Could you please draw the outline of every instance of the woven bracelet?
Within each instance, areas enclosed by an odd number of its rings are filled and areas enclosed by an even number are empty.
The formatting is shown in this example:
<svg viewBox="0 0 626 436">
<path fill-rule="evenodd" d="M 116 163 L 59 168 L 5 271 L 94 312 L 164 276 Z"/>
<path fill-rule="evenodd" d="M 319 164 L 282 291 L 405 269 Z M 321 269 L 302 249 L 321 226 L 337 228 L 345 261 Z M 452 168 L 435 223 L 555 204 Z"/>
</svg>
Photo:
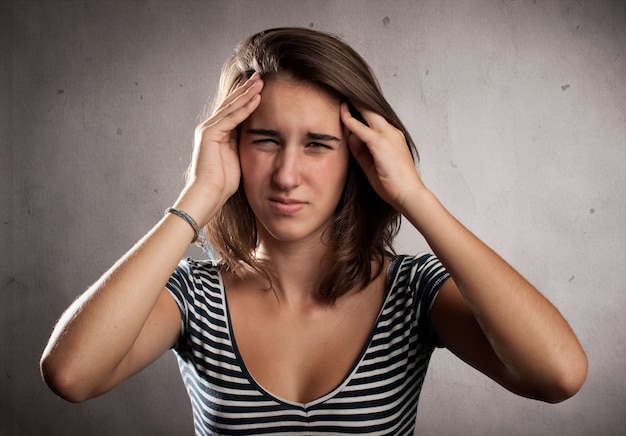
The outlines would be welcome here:
<svg viewBox="0 0 626 436">
<path fill-rule="evenodd" d="M 181 210 L 171 207 L 165 210 L 165 214 L 172 213 L 178 216 L 186 221 L 193 229 L 194 233 L 194 237 L 191 243 L 195 243 L 198 239 L 200 232 L 199 227 L 193 218 L 191 218 L 188 214 Z"/>
</svg>

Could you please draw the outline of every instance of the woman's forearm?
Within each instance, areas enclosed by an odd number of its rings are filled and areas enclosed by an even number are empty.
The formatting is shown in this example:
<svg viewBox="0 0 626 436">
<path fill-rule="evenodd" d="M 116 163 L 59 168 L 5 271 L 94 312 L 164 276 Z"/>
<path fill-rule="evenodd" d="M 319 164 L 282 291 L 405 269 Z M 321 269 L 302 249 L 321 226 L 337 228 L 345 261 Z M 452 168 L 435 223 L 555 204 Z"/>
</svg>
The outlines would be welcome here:
<svg viewBox="0 0 626 436">
<path fill-rule="evenodd" d="M 433 194 L 424 189 L 418 193 L 403 212 L 409 221 L 419 230 L 450 273 L 495 353 L 509 372 L 511 379 L 517 379 L 521 385 L 529 380 L 552 379 L 563 385 L 578 385 L 581 378 L 586 374 L 587 362 L 585 354 L 567 322 L 553 305 L 507 263 L 448 213 Z"/>
<path fill-rule="evenodd" d="M 124 360 L 135 343 L 170 276 L 187 249 L 194 234 L 192 227 L 180 217 L 170 213 L 163 217 L 157 225 L 93 285 L 66 310 L 55 327 L 42 357 L 41 364 L 42 374 L 55 391 L 71 391 L 78 388 L 82 392 L 75 397 L 92 396 L 102 390 L 107 390 L 128 376 L 129 368 L 123 367 Z M 153 340 L 155 347 L 171 346 Z M 148 354 L 155 353 L 160 350 L 149 350 Z M 186 207 L 190 210 L 192 205 L 187 202 Z M 142 352 L 146 352 L 144 344 Z"/>
</svg>

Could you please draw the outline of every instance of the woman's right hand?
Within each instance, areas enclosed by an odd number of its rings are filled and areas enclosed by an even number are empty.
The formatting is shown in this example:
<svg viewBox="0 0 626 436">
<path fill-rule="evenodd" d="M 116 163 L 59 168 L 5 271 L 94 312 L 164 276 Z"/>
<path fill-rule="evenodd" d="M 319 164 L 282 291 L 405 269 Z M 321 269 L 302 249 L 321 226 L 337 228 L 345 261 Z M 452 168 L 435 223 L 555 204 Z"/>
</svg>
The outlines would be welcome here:
<svg viewBox="0 0 626 436">
<path fill-rule="evenodd" d="M 193 209 L 195 218 L 201 227 L 206 223 L 211 215 L 215 213 L 215 208 L 221 207 L 238 189 L 241 174 L 238 153 L 238 147 L 237 126 L 243 122 L 258 106 L 261 98 L 260 93 L 263 87 L 263 82 L 258 73 L 254 73 L 250 78 L 239 84 L 220 106 L 212 116 L 196 127 L 195 131 L 193 156 L 187 185 L 183 194 L 186 205 L 180 205 L 181 209 L 186 210 Z M 193 202 L 193 206 L 186 204 Z"/>
</svg>

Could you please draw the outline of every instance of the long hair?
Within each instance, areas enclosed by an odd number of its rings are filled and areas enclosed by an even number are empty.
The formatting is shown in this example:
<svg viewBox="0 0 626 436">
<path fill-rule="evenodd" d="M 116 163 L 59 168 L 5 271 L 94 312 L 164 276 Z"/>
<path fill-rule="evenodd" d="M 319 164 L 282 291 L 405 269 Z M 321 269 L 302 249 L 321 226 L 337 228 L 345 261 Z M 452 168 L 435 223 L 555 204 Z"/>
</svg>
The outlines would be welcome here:
<svg viewBox="0 0 626 436">
<path fill-rule="evenodd" d="M 413 157 L 417 160 L 417 152 L 409 133 L 384 97 L 377 80 L 365 60 L 350 46 L 333 35 L 305 28 L 275 28 L 252 35 L 238 45 L 234 55 L 223 66 L 218 92 L 212 109 L 216 110 L 238 83 L 257 71 L 266 80 L 278 75 L 319 86 L 348 103 L 354 116 L 364 122 L 354 107 L 354 102 L 378 113 L 403 133 Z M 321 274 L 318 291 L 319 298 L 330 303 L 352 289 L 362 289 L 381 273 L 385 255 L 394 253 L 392 242 L 400 227 L 400 214 L 376 193 L 356 161 L 351 156 L 344 191 L 336 211 L 334 222 L 324 238 L 329 250 L 320 267 Z M 253 257 L 257 241 L 256 221 L 241 185 L 238 190 L 207 225 L 207 236 L 224 266 L 237 274 L 243 263 L 270 278 Z M 378 265 L 373 271 L 372 264 Z"/>
</svg>

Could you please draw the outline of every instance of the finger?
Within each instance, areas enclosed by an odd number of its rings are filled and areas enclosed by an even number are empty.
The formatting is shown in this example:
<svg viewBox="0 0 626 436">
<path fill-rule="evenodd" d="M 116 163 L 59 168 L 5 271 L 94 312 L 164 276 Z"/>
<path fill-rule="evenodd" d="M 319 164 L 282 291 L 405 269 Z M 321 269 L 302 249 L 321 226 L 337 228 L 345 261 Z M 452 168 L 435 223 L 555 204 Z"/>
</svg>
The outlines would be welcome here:
<svg viewBox="0 0 626 436">
<path fill-rule="evenodd" d="M 351 133 L 348 137 L 348 144 L 350 151 L 361 168 L 367 173 L 368 169 L 373 165 L 373 158 L 368 148 L 365 143 L 358 138 L 357 135 Z"/>
<path fill-rule="evenodd" d="M 228 94 L 225 99 L 221 106 L 223 106 L 227 104 L 238 96 L 245 92 L 249 88 L 253 86 L 257 81 L 261 79 L 260 73 L 256 72 L 243 81 L 243 77 Z"/>
<path fill-rule="evenodd" d="M 380 114 L 372 110 L 367 108 L 359 103 L 354 103 L 353 105 L 363 118 L 370 128 L 378 132 L 383 132 L 389 129 L 389 127 L 393 128 L 393 126 Z"/>
<path fill-rule="evenodd" d="M 351 132 L 355 135 L 362 141 L 368 143 L 375 139 L 376 134 L 371 128 L 364 124 L 353 116 L 350 111 L 348 107 L 347 103 L 342 103 L 340 110 L 341 119 L 344 124 L 348 129 Z"/>
<path fill-rule="evenodd" d="M 252 95 L 242 95 L 239 99 L 234 102 L 232 106 L 225 108 L 224 112 L 216 121 L 216 125 L 219 125 L 220 130 L 231 130 L 235 128 L 249 117 L 259 105 L 261 100 L 260 94 L 258 92 Z"/>
<path fill-rule="evenodd" d="M 212 118 L 221 118 L 245 105 L 248 101 L 261 91 L 264 83 L 258 76 L 248 79 L 245 83 L 233 90 L 221 104 L 214 114 Z"/>
<path fill-rule="evenodd" d="M 255 73 L 246 80 L 242 80 L 236 84 L 232 90 L 227 94 L 217 107 L 214 108 L 211 114 L 205 121 L 221 116 L 218 114 L 223 113 L 224 109 L 232 105 L 234 101 L 246 93 L 249 89 L 254 87 L 262 79 L 258 73 Z"/>
<path fill-rule="evenodd" d="M 216 112 L 221 110 L 226 109 L 234 104 L 237 100 L 250 94 L 253 89 L 254 91 L 255 86 L 259 84 L 259 81 L 263 82 L 262 81 L 259 73 L 255 72 L 252 76 L 247 79 L 242 81 L 229 93 Z"/>
<path fill-rule="evenodd" d="M 375 140 L 387 135 L 394 130 L 396 130 L 394 126 L 389 123 L 383 116 L 358 104 L 354 105 L 356 109 L 359 113 L 358 116 L 362 117 L 363 121 L 360 120 L 351 113 L 347 104 L 345 104 L 345 108 L 342 108 L 342 113 L 346 120 L 350 119 L 346 125 L 361 137 L 361 139 L 371 145 Z"/>
<path fill-rule="evenodd" d="M 388 121 L 383 116 L 376 112 L 366 108 L 358 104 L 355 106 L 369 126 L 369 131 L 361 128 L 361 137 L 367 144 L 371 152 L 374 152 L 381 147 L 386 148 L 386 144 L 402 144 L 403 148 L 407 148 L 412 155 L 411 149 L 408 145 L 403 131 L 399 129 Z"/>
<path fill-rule="evenodd" d="M 259 79 L 237 90 L 235 90 L 213 115 L 202 124 L 203 127 L 211 127 L 215 126 L 224 131 L 233 129 L 246 119 L 258 106 L 260 102 L 260 93 L 264 84 L 262 80 Z"/>
</svg>

